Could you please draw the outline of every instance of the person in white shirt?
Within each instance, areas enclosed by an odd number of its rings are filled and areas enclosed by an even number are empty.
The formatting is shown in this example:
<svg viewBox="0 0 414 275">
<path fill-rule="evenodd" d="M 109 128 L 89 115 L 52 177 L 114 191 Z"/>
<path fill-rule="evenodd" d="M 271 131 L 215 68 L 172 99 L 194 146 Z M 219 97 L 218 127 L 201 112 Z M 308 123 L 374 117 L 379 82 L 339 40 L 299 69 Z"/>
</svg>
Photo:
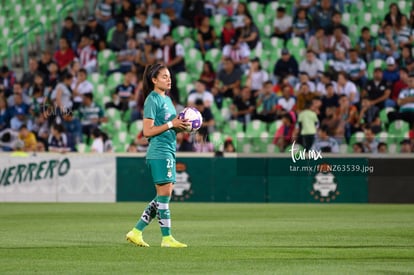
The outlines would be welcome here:
<svg viewBox="0 0 414 275">
<path fill-rule="evenodd" d="M 349 52 L 349 58 L 347 61 L 347 69 L 346 71 L 349 76 L 350 80 L 351 80 L 360 87 L 365 87 L 367 80 L 366 65 L 365 61 L 358 57 L 358 53 L 357 53 L 356 49 L 351 49 Z"/>
<path fill-rule="evenodd" d="M 268 73 L 264 70 L 262 68 L 260 63 L 260 59 L 256 57 L 256 58 L 252 59 L 248 76 L 246 84 L 246 86 L 250 88 L 253 94 L 258 91 L 262 89 L 263 87 L 264 82 L 268 81 L 269 77 Z"/>
<path fill-rule="evenodd" d="M 276 17 L 273 22 L 274 31 L 273 36 L 281 38 L 285 40 L 285 41 L 289 39 L 291 35 L 292 27 L 292 17 L 286 14 L 286 8 L 284 7 L 278 7 L 276 13 Z"/>
<path fill-rule="evenodd" d="M 91 147 L 91 152 L 99 153 L 103 153 L 104 151 L 104 144 L 102 135 L 99 129 L 97 128 L 96 128 L 92 131 L 92 135 L 93 141 Z"/>
<path fill-rule="evenodd" d="M 299 66 L 299 71 L 302 72 L 306 72 L 308 75 L 311 81 L 316 81 L 319 79 L 320 75 L 324 70 L 324 66 L 322 62 L 322 61 L 317 58 L 312 50 L 307 50 L 306 57 L 306 59 L 301 62 Z"/>
<path fill-rule="evenodd" d="M 90 73 L 96 71 L 97 67 L 97 52 L 93 44 L 93 40 L 87 36 L 82 36 L 81 40 L 78 46 L 77 53 L 79 57 L 79 61 L 82 68 L 84 68 Z"/>
<path fill-rule="evenodd" d="M 326 86 L 327 84 L 331 84 L 333 88 L 335 94 L 337 94 L 337 84 L 336 82 L 332 80 L 331 74 L 327 72 L 326 72 L 322 74 L 319 82 L 317 83 L 316 88 L 316 92 L 320 95 L 322 96 L 327 95 Z"/>
<path fill-rule="evenodd" d="M 250 50 L 248 46 L 245 42 L 240 43 L 237 39 L 233 38 L 230 43 L 230 44 L 225 45 L 222 52 L 222 60 L 229 58 L 232 60 L 234 65 L 245 71 L 248 69 L 248 66 L 250 54 Z"/>
<path fill-rule="evenodd" d="M 207 91 L 205 82 L 200 79 L 196 82 L 195 86 L 195 90 L 189 94 L 187 102 L 188 106 L 195 106 L 195 103 L 197 99 L 201 99 L 203 102 L 205 107 L 210 107 L 214 100 L 214 97 L 211 92 Z"/>
<path fill-rule="evenodd" d="M 162 44 L 163 47 L 162 50 L 163 61 L 173 73 L 184 72 L 185 70 L 185 65 L 184 54 L 185 56 L 184 48 L 182 45 L 174 41 L 173 37 L 172 37 L 171 33 L 167 33 L 164 37 Z"/>
<path fill-rule="evenodd" d="M 360 96 L 358 90 L 356 86 L 352 81 L 348 80 L 348 75 L 344 72 L 339 72 L 338 75 L 337 86 L 339 95 L 346 95 L 351 103 L 355 105 L 359 103 L 359 100 Z"/>
<path fill-rule="evenodd" d="M 152 18 L 152 23 L 149 28 L 149 36 L 153 44 L 153 45 L 157 46 L 161 45 L 161 43 L 164 37 L 169 31 L 169 27 L 165 24 L 161 23 L 160 14 L 154 14 Z"/>
<path fill-rule="evenodd" d="M 315 92 L 316 88 L 315 83 L 312 81 L 311 81 L 307 72 L 302 72 L 302 70 L 299 74 L 299 81 L 295 86 L 294 90 L 297 92 L 299 91 L 302 84 L 305 83 L 308 85 L 310 93 L 311 92 Z"/>
<path fill-rule="evenodd" d="M 87 73 L 86 69 L 80 69 L 77 76 L 77 81 L 71 84 L 71 88 L 73 92 L 73 99 L 74 105 L 73 103 L 73 108 L 76 109 L 81 105 L 82 101 L 83 100 L 82 95 L 88 93 L 93 93 L 94 88 L 92 84 L 87 79 Z"/>
<path fill-rule="evenodd" d="M 340 48 L 336 48 L 334 52 L 334 59 L 330 60 L 329 63 L 329 67 L 335 72 L 347 71 L 346 51 L 345 50 L 344 48 L 338 47 Z"/>
<path fill-rule="evenodd" d="M 292 111 L 295 111 L 296 107 L 296 101 L 295 97 L 291 94 L 291 88 L 289 85 L 286 85 L 282 86 L 282 97 L 278 99 L 276 109 L 277 107 L 277 116 L 281 116 Z"/>
</svg>

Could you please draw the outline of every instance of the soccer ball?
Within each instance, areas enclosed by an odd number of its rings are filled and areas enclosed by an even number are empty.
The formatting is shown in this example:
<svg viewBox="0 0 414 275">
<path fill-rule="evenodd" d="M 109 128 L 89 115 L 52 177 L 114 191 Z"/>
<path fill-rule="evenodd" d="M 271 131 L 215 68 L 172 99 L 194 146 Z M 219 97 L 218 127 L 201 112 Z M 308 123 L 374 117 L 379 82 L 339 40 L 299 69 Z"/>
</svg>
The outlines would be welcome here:
<svg viewBox="0 0 414 275">
<path fill-rule="evenodd" d="M 187 120 L 187 121 L 191 123 L 191 125 L 189 125 L 185 131 L 188 132 L 195 132 L 200 129 L 201 125 L 202 125 L 203 119 L 201 114 L 196 108 L 192 107 L 186 107 L 183 111 L 179 113 L 178 118 Z"/>
</svg>

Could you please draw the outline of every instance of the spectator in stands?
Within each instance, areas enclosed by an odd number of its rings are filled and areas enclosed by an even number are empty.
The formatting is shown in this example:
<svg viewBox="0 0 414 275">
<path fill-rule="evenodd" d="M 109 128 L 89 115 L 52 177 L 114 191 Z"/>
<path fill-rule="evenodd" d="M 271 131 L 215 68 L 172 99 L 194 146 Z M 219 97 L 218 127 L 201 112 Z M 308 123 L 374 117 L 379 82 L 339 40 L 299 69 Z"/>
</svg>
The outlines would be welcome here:
<svg viewBox="0 0 414 275">
<path fill-rule="evenodd" d="M 245 15 L 244 18 L 244 26 L 240 28 L 237 32 L 238 41 L 239 43 L 243 43 L 243 42 L 247 44 L 250 50 L 254 50 L 260 40 L 260 36 L 259 31 L 257 27 L 254 23 L 252 17 L 249 15 Z"/>
<path fill-rule="evenodd" d="M 190 23 L 188 21 L 183 18 L 179 17 L 173 9 L 169 8 L 165 9 L 164 8 L 165 14 L 169 17 L 170 23 L 170 32 L 172 32 L 176 27 L 181 26 L 190 27 Z M 173 2 L 178 3 L 177 1 L 173 1 Z M 165 2 L 164 0 L 163 3 Z"/>
<path fill-rule="evenodd" d="M 333 35 L 334 31 L 335 28 L 338 27 L 342 29 L 342 33 L 346 35 L 348 35 L 348 27 L 343 24 L 342 25 L 341 19 L 342 21 L 341 13 L 337 11 L 335 11 L 332 16 L 332 23 L 326 33 L 328 35 Z"/>
<path fill-rule="evenodd" d="M 112 33 L 112 38 L 109 42 L 109 48 L 117 52 L 126 48 L 128 37 L 126 30 L 126 26 L 124 21 L 119 19 L 116 23 L 115 28 Z"/>
<path fill-rule="evenodd" d="M 281 78 L 288 78 L 288 80 L 291 85 L 295 85 L 297 81 L 298 73 L 298 64 L 294 56 L 291 55 L 288 49 L 282 49 L 281 54 L 282 54 L 281 58 L 277 61 L 274 67 L 273 74 L 277 83 Z"/>
<path fill-rule="evenodd" d="M 116 108 L 123 112 L 127 111 L 132 103 L 135 102 L 135 88 L 136 88 L 132 83 L 132 79 L 133 75 L 132 72 L 127 72 L 124 77 L 123 83 L 118 85 L 115 89 L 115 90 L 112 96 L 112 102 L 109 103 L 104 107 L 109 108 Z"/>
<path fill-rule="evenodd" d="M 284 115 L 285 114 L 296 110 L 296 98 L 292 95 L 291 91 L 291 87 L 288 85 L 283 85 L 282 88 L 282 95 L 283 96 L 278 99 L 276 109 L 277 107 L 277 116 L 279 117 Z"/>
<path fill-rule="evenodd" d="M 351 47 L 351 42 L 349 37 L 345 34 L 343 32 L 341 27 L 335 27 L 333 30 L 333 34 L 330 47 L 328 47 L 332 50 L 334 50 L 340 48 L 345 49 L 343 50 L 348 51 Z"/>
<path fill-rule="evenodd" d="M 379 143 L 376 138 L 373 129 L 368 127 L 364 131 L 365 137 L 363 143 L 364 148 L 364 152 L 369 153 L 377 153 L 378 151 L 378 145 Z"/>
<path fill-rule="evenodd" d="M 292 26 L 292 37 L 299 37 L 306 41 L 309 39 L 309 32 L 311 28 L 311 23 L 308 17 L 307 11 L 304 9 L 299 9 L 295 18 L 294 19 Z"/>
<path fill-rule="evenodd" d="M 49 74 L 49 70 L 48 68 L 49 66 L 52 62 L 52 56 L 50 52 L 46 50 L 47 51 L 43 51 L 41 54 L 40 60 L 38 60 L 38 70 L 43 76 L 45 80 L 48 79 Z"/>
<path fill-rule="evenodd" d="M 347 61 L 346 72 L 349 76 L 349 79 L 358 86 L 361 87 L 365 87 L 367 80 L 367 74 L 366 70 L 367 66 L 365 62 L 365 61 L 358 57 L 358 53 L 356 49 L 350 49 L 349 52 L 349 58 Z"/>
<path fill-rule="evenodd" d="M 70 45 L 70 46 L 74 51 L 77 47 L 77 43 L 79 43 L 81 37 L 81 31 L 79 27 L 74 21 L 73 17 L 69 16 L 67 16 L 64 20 L 63 28 L 62 29 L 61 33 L 61 37 L 65 38 L 69 41 Z"/>
<path fill-rule="evenodd" d="M 311 91 L 307 82 L 303 82 L 305 83 L 298 84 L 300 85 L 296 95 L 297 100 L 296 109 L 297 111 L 301 111 L 305 109 L 306 107 L 307 102 L 310 102 L 316 95 L 315 93 Z"/>
<path fill-rule="evenodd" d="M 311 110 L 312 101 L 307 101 L 305 105 L 305 109 L 299 113 L 297 121 L 297 127 L 294 132 L 293 136 L 299 136 L 300 144 L 307 150 L 311 149 L 313 143 L 315 138 L 315 136 L 319 122 L 317 115 L 313 110 Z"/>
<path fill-rule="evenodd" d="M 344 72 L 340 72 L 339 74 L 338 72 L 338 78 L 337 82 L 338 94 L 343 95 L 341 94 L 346 95 L 349 99 L 351 104 L 358 105 L 360 97 L 359 92 L 356 86 L 353 82 L 348 79 L 348 75 Z"/>
<path fill-rule="evenodd" d="M 93 44 L 93 40 L 86 36 L 82 36 L 77 51 L 77 53 L 81 67 L 83 68 L 89 73 L 95 72 L 97 68 L 97 52 Z"/>
<path fill-rule="evenodd" d="M 38 73 L 39 73 L 38 68 L 38 63 L 36 59 L 34 58 L 30 58 L 29 61 L 29 71 L 24 72 L 22 77 L 21 82 L 23 86 L 24 91 L 26 91 L 27 92 L 30 86 L 33 85 L 35 75 Z"/>
<path fill-rule="evenodd" d="M 317 136 L 312 146 L 312 150 L 313 150 L 325 153 L 339 153 L 339 145 L 336 139 L 328 135 L 328 130 L 327 126 L 323 125 L 318 129 L 317 134 Z"/>
<path fill-rule="evenodd" d="M 60 78 L 58 65 L 54 62 L 51 62 L 48 68 L 49 70 L 48 77 L 47 77 L 45 82 L 47 86 L 47 88 L 50 92 L 54 90 L 59 81 L 59 77 Z"/>
<path fill-rule="evenodd" d="M 240 86 L 241 80 L 243 74 L 242 70 L 234 65 L 233 61 L 229 58 L 225 58 L 223 61 L 223 69 L 219 70 L 218 76 L 216 80 L 215 86 L 212 91 L 215 96 L 215 100 L 220 102 L 220 98 L 224 96 L 225 97 L 233 97 L 239 93 Z M 222 106 L 219 104 L 220 108 Z"/>
<path fill-rule="evenodd" d="M 47 148 L 47 141 L 49 136 L 50 128 L 50 124 L 51 126 L 53 119 L 53 115 L 52 117 L 53 112 L 51 106 L 42 105 L 39 109 L 39 113 L 34 116 L 34 120 L 32 130 L 36 135 L 36 136 L 38 143 L 42 143 L 42 147 Z"/>
<path fill-rule="evenodd" d="M 209 17 L 204 17 L 201 22 L 200 26 L 197 29 L 197 39 L 195 47 L 200 50 L 203 55 L 205 55 L 208 50 L 215 47 L 216 35 L 214 29 L 210 24 L 210 22 Z"/>
<path fill-rule="evenodd" d="M 321 60 L 317 58 L 312 50 L 307 50 L 306 57 L 300 64 L 299 67 L 299 71 L 301 72 L 305 72 L 308 74 L 310 81 L 317 82 L 319 79 L 320 75 L 324 70 L 324 65 Z"/>
<path fill-rule="evenodd" d="M 364 145 L 360 142 L 356 142 L 358 143 L 354 143 L 352 146 L 352 149 L 353 153 L 365 153 L 364 149 Z"/>
<path fill-rule="evenodd" d="M 58 116 L 60 116 L 65 113 L 71 110 L 72 110 L 73 103 L 72 98 L 72 91 L 70 87 L 72 83 L 73 75 L 69 73 L 66 73 L 63 78 L 63 81 L 56 86 L 51 95 L 51 99 L 53 103 L 56 110 L 55 110 Z"/>
<path fill-rule="evenodd" d="M 96 153 L 104 153 L 104 140 L 101 132 L 98 128 L 94 128 L 91 132 L 92 142 L 91 148 L 91 152 Z"/>
<path fill-rule="evenodd" d="M 374 59 L 379 58 L 381 57 L 378 51 L 377 50 L 377 42 L 375 38 L 371 36 L 370 29 L 367 27 L 363 27 L 361 31 L 361 34 L 356 44 L 356 48 L 358 52 L 359 57 L 361 57 L 365 62 L 369 62 Z"/>
<path fill-rule="evenodd" d="M 277 130 L 274 135 L 273 141 L 273 145 L 274 144 L 279 147 L 280 152 L 284 152 L 287 146 L 289 146 L 293 142 L 296 120 L 296 116 L 294 112 L 289 112 L 282 115 L 282 124 Z"/>
<path fill-rule="evenodd" d="M 162 51 L 158 48 L 158 49 L 154 47 L 151 43 L 145 43 L 139 47 L 134 63 L 136 70 L 137 75 L 140 79 L 142 76 L 146 66 L 152 64 L 161 59 L 162 55 Z"/>
<path fill-rule="evenodd" d="M 33 128 L 33 123 L 28 114 L 28 111 L 26 111 L 21 107 L 17 107 L 15 106 L 13 110 L 14 111 L 9 112 L 11 113 L 10 128 L 13 130 L 18 131 L 22 125 L 26 125 L 30 132 Z M 16 95 L 16 99 L 19 98 Z"/>
<path fill-rule="evenodd" d="M 332 25 L 332 19 L 333 15 L 336 11 L 334 7 L 331 5 L 331 1 L 329 0 L 321 0 L 320 7 L 317 8 L 313 16 L 313 23 L 315 30 L 316 28 L 320 28 L 329 29 Z"/>
<path fill-rule="evenodd" d="M 214 130 L 215 122 L 214 117 L 211 111 L 211 109 L 206 107 L 202 99 L 197 99 L 195 102 L 195 106 L 197 110 L 201 113 L 203 118 L 203 122 L 201 128 L 197 131 L 202 135 L 207 137 L 210 132 L 211 134 Z"/>
<path fill-rule="evenodd" d="M 302 9 L 306 11 L 307 13 L 312 14 L 314 13 L 315 5 L 316 7 L 317 1 L 315 0 L 296 0 L 293 7 L 293 14 L 296 15 L 299 13 L 299 9 Z"/>
<path fill-rule="evenodd" d="M 135 12 L 135 17 L 132 17 L 128 22 L 128 35 L 133 38 L 137 40 L 138 44 L 141 45 L 148 41 L 149 30 L 149 26 L 147 24 L 147 12 L 144 10 L 138 8 Z"/>
<path fill-rule="evenodd" d="M 410 11 L 409 20 L 409 26 L 414 29 L 414 8 L 412 7 Z"/>
<path fill-rule="evenodd" d="M 236 29 L 234 28 L 233 21 L 230 19 L 226 19 L 226 20 L 224 23 L 223 28 L 221 34 L 220 44 L 223 49 L 225 46 L 226 45 L 231 44 L 231 41 L 236 38 Z"/>
<path fill-rule="evenodd" d="M 389 11 L 385 16 L 384 20 L 382 24 L 382 28 L 383 27 L 387 25 L 393 26 L 391 27 L 397 29 L 401 23 L 402 17 L 403 15 L 400 10 L 397 4 L 395 3 L 391 3 L 389 7 Z"/>
<path fill-rule="evenodd" d="M 206 89 L 210 91 L 211 91 L 214 86 L 214 85 L 216 78 L 216 73 L 212 64 L 210 61 L 205 61 L 203 65 L 203 68 L 200 76 L 200 80 L 203 80 L 206 86 Z"/>
<path fill-rule="evenodd" d="M 359 117 L 356 126 L 356 128 L 366 129 L 367 128 L 371 128 L 374 132 L 375 133 L 379 133 L 381 130 L 381 122 L 379 118 L 379 113 L 380 109 L 375 105 L 370 104 L 370 99 L 367 97 L 363 97 L 361 100 L 361 109 L 359 113 Z"/>
<path fill-rule="evenodd" d="M 272 122 L 276 119 L 277 105 L 278 99 L 275 93 L 272 92 L 273 85 L 271 81 L 265 81 L 262 89 L 258 91 L 257 99 L 256 104 L 257 114 L 257 118 L 263 121 L 268 123 Z"/>
<path fill-rule="evenodd" d="M 23 125 L 20 126 L 19 131 L 19 139 L 23 141 L 24 143 L 24 145 L 23 150 L 27 152 L 28 151 L 35 151 L 37 142 L 35 135 L 30 131 L 28 130 L 27 126 L 23 124 Z"/>
<path fill-rule="evenodd" d="M 413 152 L 412 145 L 409 139 L 405 139 L 400 142 L 400 153 L 411 153 Z"/>
<path fill-rule="evenodd" d="M 332 83 L 327 83 L 325 86 L 325 94 L 322 96 L 321 101 L 322 99 L 321 117 L 324 118 L 329 116 L 333 116 L 339 104 L 339 97 L 337 93 L 335 93 L 334 87 Z"/>
<path fill-rule="evenodd" d="M 238 68 L 240 68 L 243 72 L 247 71 L 248 67 L 249 60 L 250 54 L 250 50 L 248 46 L 245 42 L 240 42 L 237 38 L 230 40 L 230 44 L 225 45 L 222 52 L 222 59 L 223 61 L 228 58 L 232 60 L 233 64 Z"/>
<path fill-rule="evenodd" d="M 86 36 L 92 39 L 93 40 L 95 49 L 101 50 L 105 48 L 106 34 L 106 32 L 104 28 L 99 24 L 94 16 L 89 16 L 87 20 L 87 25 L 84 30 L 82 36 Z"/>
<path fill-rule="evenodd" d="M 204 16 L 204 1 L 183 0 L 183 6 L 181 14 L 181 17 L 191 23 L 193 27 L 197 27 L 199 23 L 201 17 Z"/>
<path fill-rule="evenodd" d="M 411 46 L 414 42 L 414 33 L 411 27 L 408 26 L 408 20 L 406 16 L 402 14 L 401 19 L 401 21 L 396 31 L 398 35 L 398 44 L 401 49 L 405 46 Z"/>
<path fill-rule="evenodd" d="M 136 47 L 136 42 L 134 39 L 130 38 L 127 43 L 127 48 L 118 52 L 117 57 L 117 62 L 119 63 L 119 67 L 118 68 L 113 70 L 109 70 L 107 73 L 108 76 L 116 72 L 126 73 L 126 72 L 130 71 L 136 58 L 137 53 L 138 51 Z"/>
<path fill-rule="evenodd" d="M 12 89 L 16 79 L 14 72 L 10 71 L 8 67 L 4 65 L 0 68 L 0 92 L 2 92 L 7 98 L 11 93 L 12 95 Z"/>
<path fill-rule="evenodd" d="M 160 7 L 157 1 L 151 0 L 146 0 L 142 1 L 138 1 L 141 2 L 139 8 L 140 6 L 140 9 L 147 11 L 149 17 L 151 17 L 155 15 L 160 9 Z"/>
<path fill-rule="evenodd" d="M 207 140 L 207 136 L 205 135 L 204 135 L 198 131 L 197 131 L 195 135 L 194 150 L 196 152 L 203 153 L 210 152 L 214 152 L 214 146 L 211 142 Z"/>
<path fill-rule="evenodd" d="M 406 121 L 411 124 L 409 125 L 413 128 L 414 118 L 414 73 L 410 73 L 408 81 L 408 87 L 402 90 L 399 95 L 397 103 L 399 106 L 399 111 L 393 111 L 388 113 L 388 117 L 390 122 L 392 122 L 398 119 L 401 119 Z"/>
<path fill-rule="evenodd" d="M 237 6 L 237 7 L 236 11 L 232 17 L 233 25 L 236 30 L 244 26 L 244 16 L 247 15 L 251 15 L 247 7 L 247 4 L 242 2 L 239 2 Z"/>
<path fill-rule="evenodd" d="M 163 40 L 165 37 L 169 32 L 169 27 L 165 24 L 161 22 L 161 18 L 159 13 L 153 15 L 152 19 L 152 23 L 149 27 L 149 41 L 156 47 L 160 47 L 162 44 Z"/>
<path fill-rule="evenodd" d="M 10 117 L 10 112 L 7 105 L 7 101 L 5 100 L 4 96 L 0 94 L 0 131 L 1 131 L 9 127 Z"/>
<path fill-rule="evenodd" d="M 82 133 L 87 136 L 87 143 L 89 143 L 89 140 L 92 130 L 98 127 L 101 124 L 99 123 L 107 121 L 105 120 L 103 109 L 93 101 L 93 93 L 87 93 L 83 95 L 83 102 L 79 110 L 79 117 L 82 127 Z"/>
<path fill-rule="evenodd" d="M 113 9 L 113 0 L 101 0 L 103 1 L 99 4 L 98 4 L 96 8 L 95 15 L 97 19 L 99 24 L 102 25 L 105 30 L 106 34 L 115 24 L 115 20 L 112 16 L 116 13 Z"/>
<path fill-rule="evenodd" d="M 355 106 L 350 104 L 349 98 L 345 95 L 339 95 L 339 106 L 336 110 L 336 112 L 329 122 L 331 126 L 336 128 L 334 132 L 335 137 L 340 138 L 345 138 L 348 142 L 353 132 L 355 132 L 357 127 L 356 126 L 358 118 L 358 112 Z"/>
<path fill-rule="evenodd" d="M 286 13 L 286 8 L 281 6 L 277 8 L 276 12 L 276 16 L 274 20 L 273 21 L 273 32 L 272 36 L 284 39 L 285 43 L 291 37 L 292 29 L 293 22 L 292 17 L 287 14 Z"/>
<path fill-rule="evenodd" d="M 185 57 L 184 59 L 185 54 L 184 47 L 179 43 L 174 40 L 171 33 L 167 33 L 164 37 L 163 44 L 162 42 L 163 49 L 162 47 L 163 55 L 163 60 L 173 75 L 174 75 L 180 72 L 185 72 L 186 68 L 185 63 Z M 173 85 L 177 85 L 175 82 L 173 78 Z"/>
<path fill-rule="evenodd" d="M 294 88 L 295 93 L 298 93 L 301 88 L 302 84 L 306 84 L 307 85 L 310 92 L 312 93 L 316 91 L 316 87 L 314 82 L 310 80 L 309 75 L 305 72 L 300 72 L 299 75 L 299 81 L 295 86 L 295 90 Z"/>
<path fill-rule="evenodd" d="M 122 0 L 121 3 L 121 7 L 119 12 L 117 16 L 119 16 L 117 17 L 125 22 L 131 18 L 134 17 L 135 13 L 135 9 L 136 9 L 135 5 L 136 4 L 129 0 Z"/>
<path fill-rule="evenodd" d="M 313 36 L 310 37 L 307 45 L 307 49 L 313 51 L 319 59 L 325 62 L 328 60 L 328 56 L 332 54 L 328 52 L 328 51 L 330 44 L 330 40 L 331 38 L 329 36 L 325 35 L 325 32 L 323 28 L 318 28 Z"/>
<path fill-rule="evenodd" d="M 194 151 L 193 144 L 189 141 L 190 137 L 188 133 L 182 132 L 177 132 L 176 137 L 176 141 L 177 151 L 182 152 L 192 152 Z"/>
<path fill-rule="evenodd" d="M 403 46 L 401 50 L 401 56 L 399 60 L 398 59 L 398 64 L 400 68 L 408 68 L 406 69 L 410 72 L 413 72 L 414 70 L 414 59 L 412 55 L 411 48 L 410 46 Z"/>
<path fill-rule="evenodd" d="M 56 61 L 59 68 L 60 72 L 64 72 L 75 58 L 75 54 L 71 47 L 70 46 L 69 41 L 65 38 L 60 38 L 59 41 L 59 48 L 54 54 L 54 60 Z"/>
<path fill-rule="evenodd" d="M 195 89 L 189 94 L 187 102 L 187 105 L 191 106 L 195 106 L 197 100 L 200 99 L 203 103 L 206 108 L 210 108 L 214 101 L 214 97 L 212 93 L 210 91 L 206 90 L 206 84 L 203 80 L 199 79 L 195 84 Z"/>
<path fill-rule="evenodd" d="M 82 142 L 82 127 L 79 119 L 73 115 L 73 112 L 66 112 L 68 113 L 64 114 L 62 124 L 66 132 L 67 137 L 68 141 L 68 146 L 71 150 L 72 151 L 76 151 L 76 145 Z"/>
<path fill-rule="evenodd" d="M 332 87 L 332 90 L 333 94 L 337 94 L 337 84 L 333 79 L 332 81 L 332 76 L 329 72 L 325 72 L 321 74 L 321 76 L 320 80 L 317 84 L 315 90 L 318 95 L 321 96 L 327 95 L 327 87 L 326 87 L 329 83 Z"/>
<path fill-rule="evenodd" d="M 368 97 L 371 105 L 376 105 L 380 110 L 386 107 L 387 100 L 389 99 L 391 92 L 391 88 L 392 86 L 383 79 L 383 73 L 381 68 L 375 68 L 374 71 L 373 79 L 368 81 L 362 92 L 363 95 Z"/>
<path fill-rule="evenodd" d="M 63 128 L 62 124 L 54 124 L 52 127 L 52 131 L 48 139 L 48 148 L 49 152 L 64 153 L 68 152 L 71 150 L 68 146 L 68 141 L 67 137 L 65 133 L 65 129 Z"/>
<path fill-rule="evenodd" d="M 224 152 L 227 153 L 235 153 L 236 151 L 235 145 L 234 144 L 231 138 L 227 138 L 224 142 L 223 149 Z"/>
<path fill-rule="evenodd" d="M 94 89 L 92 83 L 87 80 L 87 71 L 84 69 L 80 69 L 78 75 L 76 82 L 72 83 L 71 88 L 73 92 L 73 103 L 74 101 L 73 108 L 74 110 L 78 109 L 81 104 L 83 100 L 82 96 L 85 94 L 89 93 L 93 93 Z"/>
<path fill-rule="evenodd" d="M 257 58 L 255 58 L 251 60 L 249 72 L 247 76 L 246 86 L 251 88 L 252 94 L 255 95 L 258 91 L 262 89 L 265 82 L 269 80 L 269 76 L 267 72 L 263 69 L 262 68 L 260 63 L 260 59 L 256 57 Z"/>
<path fill-rule="evenodd" d="M 8 97 L 7 100 L 7 105 L 10 107 L 14 106 L 21 107 L 26 111 L 24 112 L 28 111 L 28 107 L 32 102 L 32 98 L 26 93 L 24 93 L 22 85 L 20 82 L 15 82 L 13 85 L 13 94 Z M 24 106 L 20 104 L 24 104 L 26 106 Z"/>
<path fill-rule="evenodd" d="M 386 60 L 386 67 L 383 71 L 383 80 L 390 86 L 394 85 L 395 82 L 399 80 L 399 72 L 398 67 L 395 60 L 392 56 L 389 56 Z"/>
<path fill-rule="evenodd" d="M 395 34 L 391 25 L 390 24 L 386 24 L 383 28 L 383 33 L 379 35 L 378 39 L 377 50 L 379 52 L 379 56 L 381 59 L 385 59 L 390 56 L 394 57 L 395 59 L 399 59 L 400 54 L 398 50 L 398 38 Z"/>
<path fill-rule="evenodd" d="M 383 142 L 379 142 L 377 149 L 378 153 L 379 153 L 383 154 L 388 153 L 388 146 L 387 144 Z"/>
<path fill-rule="evenodd" d="M 255 106 L 256 106 L 254 98 L 251 96 L 251 92 L 249 88 L 245 87 L 241 90 L 241 91 L 240 95 L 236 96 L 233 101 L 232 105 L 230 106 L 232 117 L 233 119 L 237 119 L 238 121 L 242 122 L 244 126 L 250 122 L 255 111 Z"/>
<path fill-rule="evenodd" d="M 390 99 L 393 100 L 395 104 L 398 100 L 399 95 L 402 90 L 408 87 L 408 83 L 409 79 L 408 74 L 409 76 L 409 72 L 406 68 L 402 67 L 404 68 L 400 68 L 399 75 L 400 75 L 400 79 L 396 82 L 392 88 Z"/>
</svg>

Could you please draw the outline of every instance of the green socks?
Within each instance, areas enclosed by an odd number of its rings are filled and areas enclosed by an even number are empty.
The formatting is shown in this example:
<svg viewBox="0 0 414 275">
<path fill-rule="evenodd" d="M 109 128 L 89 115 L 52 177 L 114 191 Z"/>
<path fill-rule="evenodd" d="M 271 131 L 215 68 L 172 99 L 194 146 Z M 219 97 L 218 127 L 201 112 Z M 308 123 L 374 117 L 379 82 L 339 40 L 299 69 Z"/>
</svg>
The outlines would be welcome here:
<svg viewBox="0 0 414 275">
<path fill-rule="evenodd" d="M 171 223 L 169 205 L 170 197 L 168 196 L 158 196 L 157 199 L 157 205 L 158 213 L 157 218 L 158 216 L 159 223 L 161 230 L 162 236 L 167 236 L 171 235 Z"/>
</svg>

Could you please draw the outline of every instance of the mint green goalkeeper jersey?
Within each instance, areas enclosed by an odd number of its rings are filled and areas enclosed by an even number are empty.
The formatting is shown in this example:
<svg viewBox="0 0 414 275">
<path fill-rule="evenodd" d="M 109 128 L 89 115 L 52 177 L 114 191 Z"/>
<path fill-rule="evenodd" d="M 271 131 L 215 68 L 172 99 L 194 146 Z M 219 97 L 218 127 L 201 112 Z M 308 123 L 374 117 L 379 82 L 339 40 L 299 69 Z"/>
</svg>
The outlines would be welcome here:
<svg viewBox="0 0 414 275">
<path fill-rule="evenodd" d="M 150 119 L 154 120 L 154 126 L 160 126 L 167 123 L 168 121 L 172 121 L 176 116 L 176 111 L 174 106 L 169 96 L 163 96 L 154 91 L 152 91 L 147 97 L 144 104 L 144 118 Z M 176 133 L 174 129 L 169 129 L 156 136 L 151 137 L 149 140 L 149 146 L 147 152 L 146 159 L 168 159 L 172 158 L 175 159 L 176 145 Z"/>
</svg>

